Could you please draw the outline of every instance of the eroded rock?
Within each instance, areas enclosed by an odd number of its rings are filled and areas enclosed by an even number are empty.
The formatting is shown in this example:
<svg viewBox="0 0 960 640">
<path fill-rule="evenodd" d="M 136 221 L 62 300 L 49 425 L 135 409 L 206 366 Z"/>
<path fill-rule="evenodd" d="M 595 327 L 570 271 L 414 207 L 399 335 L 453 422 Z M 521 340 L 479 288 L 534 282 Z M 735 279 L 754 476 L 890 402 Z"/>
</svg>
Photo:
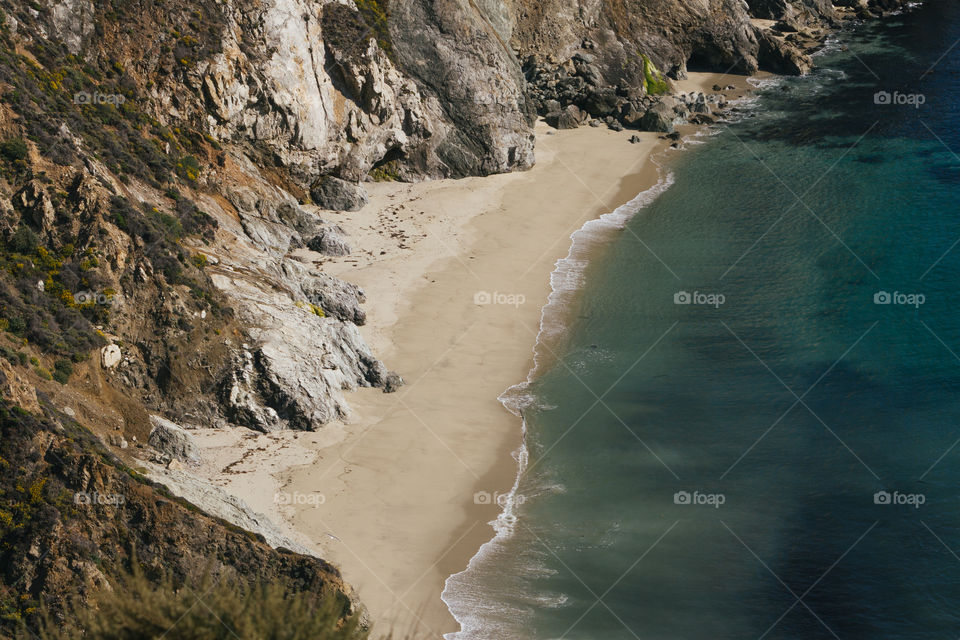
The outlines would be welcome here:
<svg viewBox="0 0 960 640">
<path fill-rule="evenodd" d="M 201 460 L 200 450 L 189 433 L 180 426 L 173 422 L 159 416 L 150 415 L 151 429 L 148 444 L 160 453 L 174 459 L 193 464 L 198 464 Z"/>
<path fill-rule="evenodd" d="M 315 204 L 325 209 L 340 211 L 356 211 L 365 206 L 369 200 L 365 190 L 359 185 L 331 176 L 324 176 L 310 189 L 311 197 Z"/>
</svg>

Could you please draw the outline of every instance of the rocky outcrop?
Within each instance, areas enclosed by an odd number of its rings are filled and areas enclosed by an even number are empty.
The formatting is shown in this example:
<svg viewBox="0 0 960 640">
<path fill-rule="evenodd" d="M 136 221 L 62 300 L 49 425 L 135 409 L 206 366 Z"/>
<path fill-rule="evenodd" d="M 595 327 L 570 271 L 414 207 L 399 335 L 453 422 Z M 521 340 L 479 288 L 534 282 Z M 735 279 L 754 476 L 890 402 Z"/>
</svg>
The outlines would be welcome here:
<svg viewBox="0 0 960 640">
<path fill-rule="evenodd" d="M 217 261 L 206 270 L 214 286 L 228 298 L 237 317 L 245 329 L 246 340 L 234 353 L 216 393 L 228 422 L 267 432 L 289 428 L 311 430 L 350 414 L 344 392 L 361 387 L 385 387 L 387 370 L 368 348 L 357 327 L 365 322 L 363 291 L 295 259 L 290 253 L 294 248 L 313 245 L 317 237 L 328 238 L 326 248 L 341 240 L 336 227 L 325 223 L 315 212 L 301 206 L 288 194 L 269 184 L 255 167 L 238 157 L 235 161 L 243 170 L 241 183 L 231 171 L 223 173 L 222 188 L 236 208 L 236 217 L 214 199 L 204 201 L 204 206 L 220 223 L 220 241 L 206 249 Z"/>
<path fill-rule="evenodd" d="M 316 553 L 304 545 L 289 538 L 265 515 L 255 511 L 243 500 L 229 493 L 192 473 L 185 471 L 145 462 L 147 466 L 147 477 L 165 487 L 174 495 L 184 499 L 210 515 L 223 520 L 263 538 L 266 543 L 275 549 L 286 549 L 299 554 L 316 557 Z"/>
<path fill-rule="evenodd" d="M 152 426 L 149 436 L 148 444 L 162 455 L 170 459 L 193 464 L 199 464 L 201 460 L 200 450 L 189 433 L 185 429 L 174 423 L 159 416 L 151 415 L 150 420 Z"/>
<path fill-rule="evenodd" d="M 673 108 L 663 101 L 660 101 L 648 109 L 639 122 L 640 128 L 647 131 L 651 131 L 669 133 L 674 130 L 674 126 L 673 122 L 676 116 Z"/>
<path fill-rule="evenodd" d="M 361 186 L 332 176 L 324 176 L 312 187 L 310 192 L 313 202 L 322 208 L 337 211 L 355 211 L 360 209 L 368 203 L 368 196 Z"/>
<path fill-rule="evenodd" d="M 307 242 L 307 246 L 312 250 L 327 256 L 344 256 L 350 254 L 351 250 L 342 234 L 342 230 L 336 227 L 321 229 L 319 233 Z"/>
<path fill-rule="evenodd" d="M 98 588 L 108 588 L 137 561 L 149 577 L 166 575 L 177 582 L 195 584 L 206 576 L 216 581 L 226 576 L 251 584 L 280 580 L 296 592 L 338 593 L 348 611 L 356 607 L 354 595 L 333 566 L 313 556 L 294 552 L 303 548 L 277 534 L 266 520 L 226 497 L 220 501 L 215 488 L 200 485 L 175 471 L 156 472 L 176 490 L 221 515 L 209 515 L 125 466 L 103 447 L 85 428 L 47 407 L 44 417 L 15 410 L 5 403 L 0 409 L 3 437 L 0 441 L 0 455 L 8 464 L 0 465 L 0 485 L 8 489 L 0 497 L 0 511 L 8 516 L 0 519 L 0 533 L 5 541 L 0 554 L 0 584 L 12 596 L 0 626 L 0 636 L 12 637 L 20 620 L 33 624 L 42 606 L 56 618 L 75 597 L 84 603 Z"/>
</svg>

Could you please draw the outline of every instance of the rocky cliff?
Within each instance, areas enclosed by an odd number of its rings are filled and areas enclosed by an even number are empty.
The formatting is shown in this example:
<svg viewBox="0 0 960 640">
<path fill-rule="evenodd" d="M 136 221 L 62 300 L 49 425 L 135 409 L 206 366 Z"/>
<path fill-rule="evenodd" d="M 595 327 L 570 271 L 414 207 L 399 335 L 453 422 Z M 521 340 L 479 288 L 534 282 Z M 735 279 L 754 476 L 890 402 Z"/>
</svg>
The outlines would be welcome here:
<svg viewBox="0 0 960 640">
<path fill-rule="evenodd" d="M 56 618 L 73 597 L 86 597 L 98 589 L 108 588 L 116 575 L 127 572 L 135 561 L 148 576 L 171 579 L 180 584 L 198 584 L 205 578 L 238 580 L 251 585 L 278 580 L 293 590 L 332 595 L 340 600 L 344 617 L 356 611 L 352 593 L 335 568 L 317 558 L 267 546 L 262 537 L 205 514 L 134 472 L 107 451 L 84 427 L 51 407 L 41 395 L 42 409 L 34 415 L 5 403 L 0 408 L 0 529 L 3 538 L 0 547 L 0 635 L 10 637 L 21 621 L 33 622 L 44 604 Z"/>
<path fill-rule="evenodd" d="M 72 576 L 85 586 L 102 580 L 95 555 L 79 538 L 93 535 L 119 563 L 130 536 L 147 549 L 152 562 L 173 561 L 181 546 L 225 558 L 224 536 L 235 564 L 307 576 L 304 588 L 338 580 L 331 568 L 294 554 L 280 554 L 128 476 L 108 455 L 147 457 L 170 442 L 152 435 L 152 413 L 186 427 L 234 425 L 259 430 L 316 429 L 350 414 L 343 392 L 363 386 L 392 391 L 403 383 L 365 344 L 358 329 L 365 322 L 364 291 L 322 272 L 323 254 L 343 255 L 352 249 L 330 213 L 365 205 L 364 182 L 482 175 L 530 168 L 536 159 L 531 126 L 539 115 L 560 128 L 591 124 L 669 132 L 678 118 L 707 123 L 722 104 L 714 96 L 670 96 L 686 70 L 806 72 L 819 38 L 843 19 L 866 18 L 899 8 L 902 0 L 844 0 L 839 8 L 823 0 L 179 0 L 0 0 L 0 366 L 3 397 L 33 415 L 5 423 L 0 468 L 15 483 L 4 464 L 22 455 L 28 468 L 70 490 L 116 490 L 129 497 L 125 508 L 78 520 L 39 506 L 28 514 L 36 535 L 4 548 L 8 597 L 47 598 L 66 594 Z M 57 412 L 65 409 L 109 444 L 112 454 L 77 449 Z M 220 515 L 250 528 L 259 521 L 225 496 Z M 167 473 L 184 495 L 201 496 L 203 489 Z M 88 530 L 103 517 L 103 531 Z"/>
</svg>

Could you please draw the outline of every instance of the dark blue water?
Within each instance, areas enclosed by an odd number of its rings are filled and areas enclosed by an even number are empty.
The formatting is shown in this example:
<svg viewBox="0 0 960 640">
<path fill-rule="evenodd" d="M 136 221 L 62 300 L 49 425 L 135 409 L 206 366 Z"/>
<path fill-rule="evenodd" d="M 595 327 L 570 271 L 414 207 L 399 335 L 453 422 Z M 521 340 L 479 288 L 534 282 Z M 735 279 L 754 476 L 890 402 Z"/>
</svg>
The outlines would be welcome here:
<svg viewBox="0 0 960 640">
<path fill-rule="evenodd" d="M 517 490 L 525 496 L 513 534 L 472 566 L 477 611 L 470 638 L 671 639 L 958 638 L 960 629 L 960 156 L 960 4 L 941 0 L 888 21 L 842 33 L 809 77 L 781 81 L 763 91 L 750 113 L 675 160 L 674 186 L 638 214 L 590 266 L 560 354 L 529 388 L 536 401 L 525 410 L 529 464 Z M 679 291 L 715 304 L 675 304 Z"/>
</svg>

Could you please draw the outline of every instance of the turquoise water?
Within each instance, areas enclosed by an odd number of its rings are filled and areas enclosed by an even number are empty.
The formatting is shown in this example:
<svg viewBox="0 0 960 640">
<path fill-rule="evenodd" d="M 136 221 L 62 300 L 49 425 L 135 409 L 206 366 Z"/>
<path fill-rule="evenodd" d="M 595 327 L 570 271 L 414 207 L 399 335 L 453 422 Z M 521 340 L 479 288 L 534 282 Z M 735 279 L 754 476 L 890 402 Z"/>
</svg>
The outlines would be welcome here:
<svg viewBox="0 0 960 640">
<path fill-rule="evenodd" d="M 513 394 L 523 401 L 528 459 L 515 492 L 523 497 L 500 524 L 502 534 L 449 583 L 445 598 L 466 629 L 455 638 L 540 639 L 945 638 L 960 636 L 960 295 L 960 208 L 960 129 L 960 30 L 960 5 L 945 1 L 928 3 L 893 20 L 840 34 L 809 77 L 784 80 L 765 88 L 739 119 L 670 161 L 673 184 L 616 232 L 585 269 L 583 286 L 565 314 L 565 334 L 540 346 L 541 367 L 532 383 Z M 923 104 L 876 104 L 877 91 L 923 97 Z M 708 304 L 677 304 L 685 293 Z"/>
</svg>

